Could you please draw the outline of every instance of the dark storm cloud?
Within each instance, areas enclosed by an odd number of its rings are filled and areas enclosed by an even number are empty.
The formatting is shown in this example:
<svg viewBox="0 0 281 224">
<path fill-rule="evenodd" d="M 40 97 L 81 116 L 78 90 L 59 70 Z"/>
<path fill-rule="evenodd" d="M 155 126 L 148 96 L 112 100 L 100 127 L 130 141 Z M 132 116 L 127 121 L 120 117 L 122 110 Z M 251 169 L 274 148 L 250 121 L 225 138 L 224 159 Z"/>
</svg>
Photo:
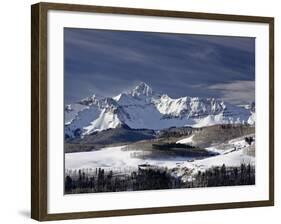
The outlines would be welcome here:
<svg viewBox="0 0 281 224">
<path fill-rule="evenodd" d="M 186 96 L 215 97 L 223 98 L 236 103 L 244 103 L 249 99 L 249 95 L 254 97 L 254 88 L 243 89 L 240 94 L 235 94 L 238 83 L 244 84 L 248 82 L 254 83 L 255 75 L 255 42 L 253 38 L 197 35 L 165 34 L 161 33 L 114 31 L 64 28 L 65 82 L 65 99 L 68 104 L 95 93 L 106 96 L 113 96 L 136 85 L 139 81 L 143 81 L 150 85 L 157 92 L 166 93 L 172 97 Z"/>
</svg>

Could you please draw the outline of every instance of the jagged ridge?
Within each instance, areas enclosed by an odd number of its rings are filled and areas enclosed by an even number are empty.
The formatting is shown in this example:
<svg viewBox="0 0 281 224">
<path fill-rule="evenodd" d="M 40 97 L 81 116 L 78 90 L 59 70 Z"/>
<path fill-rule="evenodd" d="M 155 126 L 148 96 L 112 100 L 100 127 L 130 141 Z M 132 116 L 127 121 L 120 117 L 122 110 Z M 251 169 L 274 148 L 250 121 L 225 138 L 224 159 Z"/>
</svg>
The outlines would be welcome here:
<svg viewBox="0 0 281 224">
<path fill-rule="evenodd" d="M 122 93 L 112 98 L 93 95 L 93 96 L 83 99 L 79 102 L 71 105 L 66 105 L 65 110 L 65 133 L 67 137 L 72 138 L 91 134 L 95 132 L 118 127 L 121 125 L 126 125 L 133 129 L 147 129 L 160 130 L 164 128 L 189 126 L 198 127 L 226 123 L 246 123 L 253 124 L 255 121 L 255 115 L 254 104 L 247 106 L 238 106 L 229 104 L 214 98 L 183 97 L 174 99 L 165 94 L 161 95 L 154 92 L 150 86 L 142 82 L 130 91 Z"/>
</svg>

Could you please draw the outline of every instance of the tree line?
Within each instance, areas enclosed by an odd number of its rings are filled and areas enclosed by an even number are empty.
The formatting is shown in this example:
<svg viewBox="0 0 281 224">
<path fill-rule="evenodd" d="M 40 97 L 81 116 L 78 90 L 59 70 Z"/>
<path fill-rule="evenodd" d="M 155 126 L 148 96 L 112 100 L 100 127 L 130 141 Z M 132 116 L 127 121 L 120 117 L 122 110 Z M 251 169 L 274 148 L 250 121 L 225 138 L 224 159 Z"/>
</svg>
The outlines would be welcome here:
<svg viewBox="0 0 281 224">
<path fill-rule="evenodd" d="M 114 174 L 113 171 L 104 172 L 106 170 L 99 168 L 95 170 L 97 171 L 91 174 L 87 174 L 81 170 L 78 170 L 78 176 L 65 175 L 65 193 L 68 194 L 82 193 L 105 192 L 133 191 L 144 190 L 170 189 L 181 188 L 211 187 L 218 186 L 252 185 L 255 184 L 255 170 L 254 166 L 243 164 L 239 167 L 226 167 L 224 164 L 219 167 L 213 167 L 204 171 L 199 171 L 188 181 L 184 181 L 179 177 L 172 175 L 171 171 L 167 169 L 159 169 L 155 168 L 139 169 L 128 174 Z"/>
<path fill-rule="evenodd" d="M 242 163 L 240 167 L 226 167 L 224 164 L 220 167 L 214 167 L 205 171 L 206 172 L 198 172 L 195 178 L 193 185 L 197 187 L 206 187 L 225 186 L 246 185 L 254 185 L 255 183 L 255 167 L 250 165 L 251 164 L 246 165 Z"/>
</svg>

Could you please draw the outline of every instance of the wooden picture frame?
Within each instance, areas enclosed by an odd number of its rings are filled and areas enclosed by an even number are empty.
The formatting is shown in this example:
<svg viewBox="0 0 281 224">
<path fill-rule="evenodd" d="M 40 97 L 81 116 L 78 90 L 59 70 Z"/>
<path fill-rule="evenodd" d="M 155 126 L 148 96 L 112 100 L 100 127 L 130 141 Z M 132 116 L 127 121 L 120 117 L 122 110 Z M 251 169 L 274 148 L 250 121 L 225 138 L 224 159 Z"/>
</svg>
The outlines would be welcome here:
<svg viewBox="0 0 281 224">
<path fill-rule="evenodd" d="M 31 6 L 31 38 L 32 42 L 31 49 L 31 75 L 32 79 L 31 86 L 31 117 L 32 122 L 31 126 L 32 142 L 31 153 L 32 157 L 31 170 L 31 218 L 41 221 L 67 219 L 74 219 L 132 215 L 196 211 L 235 208 L 240 208 L 270 206 L 274 206 L 274 18 L 269 17 L 231 15 L 175 11 L 154 10 L 150 9 L 125 8 L 67 4 L 47 3 L 39 3 Z M 48 129 L 48 121 L 47 117 L 48 109 L 48 89 L 47 85 L 48 81 L 48 57 L 47 53 L 48 45 L 48 35 L 47 33 L 48 21 L 47 17 L 49 10 L 62 11 L 96 13 L 132 15 L 143 16 L 153 16 L 169 18 L 181 18 L 198 19 L 216 21 L 223 21 L 269 24 L 269 114 L 269 167 L 268 200 L 245 201 L 241 202 L 220 203 L 189 205 L 139 208 L 93 211 L 57 213 L 48 213 L 48 140 Z"/>
</svg>

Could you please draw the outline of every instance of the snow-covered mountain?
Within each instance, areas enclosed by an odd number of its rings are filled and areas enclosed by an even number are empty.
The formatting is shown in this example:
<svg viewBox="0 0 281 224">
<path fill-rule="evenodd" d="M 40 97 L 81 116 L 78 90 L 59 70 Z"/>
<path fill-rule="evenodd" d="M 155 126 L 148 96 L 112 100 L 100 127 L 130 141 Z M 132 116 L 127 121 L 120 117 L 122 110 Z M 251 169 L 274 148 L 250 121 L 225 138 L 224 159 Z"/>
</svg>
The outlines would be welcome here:
<svg viewBox="0 0 281 224">
<path fill-rule="evenodd" d="M 112 98 L 94 95 L 84 99 L 74 104 L 66 105 L 65 110 L 65 134 L 70 138 L 87 135 L 97 131 L 100 131 L 125 125 L 133 129 L 148 129 L 159 130 L 164 128 L 189 126 L 198 127 L 207 126 L 216 124 L 239 123 L 245 123 L 254 124 L 255 120 L 255 113 L 254 104 L 239 106 L 233 105 L 214 98 L 183 97 L 174 99 L 165 94 L 161 95 L 156 93 L 146 84 L 142 82 L 130 91 L 124 92 Z"/>
</svg>

